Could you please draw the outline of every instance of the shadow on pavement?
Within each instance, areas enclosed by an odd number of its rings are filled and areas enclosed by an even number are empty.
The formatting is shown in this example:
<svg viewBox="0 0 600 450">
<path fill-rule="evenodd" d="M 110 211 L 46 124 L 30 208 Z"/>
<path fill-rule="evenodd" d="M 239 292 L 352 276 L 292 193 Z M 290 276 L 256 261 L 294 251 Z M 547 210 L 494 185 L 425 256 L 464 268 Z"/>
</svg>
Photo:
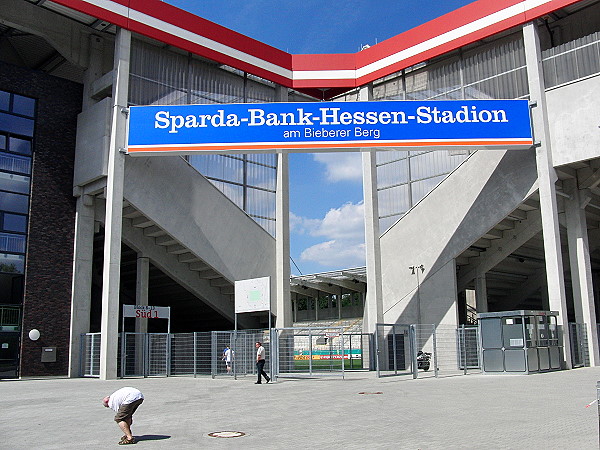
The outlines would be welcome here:
<svg viewBox="0 0 600 450">
<path fill-rule="evenodd" d="M 172 436 L 166 435 L 144 435 L 140 436 L 135 436 L 136 441 L 142 441 L 161 440 L 168 439 Z"/>
</svg>

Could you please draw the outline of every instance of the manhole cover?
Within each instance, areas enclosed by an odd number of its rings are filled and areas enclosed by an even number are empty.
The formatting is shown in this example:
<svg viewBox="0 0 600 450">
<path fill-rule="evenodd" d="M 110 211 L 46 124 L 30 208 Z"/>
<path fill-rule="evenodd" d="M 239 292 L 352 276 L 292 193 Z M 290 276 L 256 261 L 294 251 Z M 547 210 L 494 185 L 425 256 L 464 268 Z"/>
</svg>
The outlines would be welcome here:
<svg viewBox="0 0 600 450">
<path fill-rule="evenodd" d="M 245 433 L 237 431 L 220 431 L 218 432 L 214 432 L 208 433 L 208 436 L 218 438 L 233 438 L 245 436 Z"/>
<path fill-rule="evenodd" d="M 372 395 L 375 394 L 382 394 L 384 393 L 379 391 L 377 392 L 359 392 L 358 394 Z"/>
</svg>

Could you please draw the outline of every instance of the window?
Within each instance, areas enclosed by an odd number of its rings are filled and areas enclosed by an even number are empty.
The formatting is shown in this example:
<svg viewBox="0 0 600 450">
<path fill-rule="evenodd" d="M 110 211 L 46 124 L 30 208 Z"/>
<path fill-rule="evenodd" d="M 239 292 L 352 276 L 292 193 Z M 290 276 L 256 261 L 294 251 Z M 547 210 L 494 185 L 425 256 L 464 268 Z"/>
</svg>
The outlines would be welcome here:
<svg viewBox="0 0 600 450">
<path fill-rule="evenodd" d="M 8 231 L 25 233 L 27 228 L 27 217 L 24 215 L 19 215 L 7 213 L 2 214 L 3 219 L 2 224 L 2 231 Z"/>
<path fill-rule="evenodd" d="M 31 169 L 32 165 L 34 120 L 36 105 L 35 99 L 11 93 L 0 91 L 0 303 L 15 304 L 22 303 L 24 274 L 26 253 L 29 201 L 31 181 Z"/>
<path fill-rule="evenodd" d="M 17 255 L 2 253 L 0 253 L 0 272 L 5 273 L 24 274 L 24 262 L 25 258 L 24 255 Z"/>
<path fill-rule="evenodd" d="M 32 149 L 31 142 L 32 141 L 18 138 L 12 137 L 9 140 L 9 150 L 12 152 L 30 156 L 32 153 Z"/>
<path fill-rule="evenodd" d="M 29 117 L 34 117 L 35 111 L 35 100 L 31 98 L 18 95 L 14 94 L 13 97 L 12 113 L 17 114 Z"/>
<path fill-rule="evenodd" d="M 30 180 L 29 177 L 18 175 L 0 172 L 0 190 L 13 192 L 25 194 L 29 194 L 29 184 Z"/>
</svg>

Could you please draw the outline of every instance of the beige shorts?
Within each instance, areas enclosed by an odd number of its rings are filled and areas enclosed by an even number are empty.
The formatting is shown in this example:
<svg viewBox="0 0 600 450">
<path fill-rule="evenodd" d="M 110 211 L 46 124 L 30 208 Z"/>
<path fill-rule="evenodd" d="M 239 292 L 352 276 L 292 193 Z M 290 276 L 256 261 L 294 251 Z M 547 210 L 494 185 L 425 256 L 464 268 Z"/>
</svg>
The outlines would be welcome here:
<svg viewBox="0 0 600 450">
<path fill-rule="evenodd" d="M 119 422 L 124 421 L 131 417 L 135 412 L 144 399 L 139 399 L 131 403 L 121 405 L 114 418 L 114 422 Z"/>
</svg>

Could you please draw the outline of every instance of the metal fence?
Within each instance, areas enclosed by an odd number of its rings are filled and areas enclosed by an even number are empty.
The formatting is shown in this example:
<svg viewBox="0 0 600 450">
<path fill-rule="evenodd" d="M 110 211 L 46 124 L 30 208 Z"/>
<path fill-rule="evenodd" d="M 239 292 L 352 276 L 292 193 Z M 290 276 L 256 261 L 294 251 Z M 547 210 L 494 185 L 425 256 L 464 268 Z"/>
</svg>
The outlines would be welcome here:
<svg viewBox="0 0 600 450">
<path fill-rule="evenodd" d="M 459 327 L 427 324 L 377 324 L 376 331 L 375 345 L 376 349 L 375 368 L 379 377 L 394 375 L 410 375 L 414 378 L 421 377 L 441 377 L 465 374 L 473 370 L 480 372 L 479 334 L 477 326 L 463 326 Z"/>
<path fill-rule="evenodd" d="M 572 368 L 590 366 L 590 361 L 588 347 L 588 343 L 587 332 L 585 323 L 568 323 L 569 329 L 571 350 Z"/>
<path fill-rule="evenodd" d="M 376 324 L 375 343 L 375 355 L 374 362 L 378 377 L 391 375 L 408 374 L 413 373 L 413 359 L 411 355 L 416 354 L 414 348 L 415 342 L 410 336 L 410 326 L 398 324 Z"/>
<path fill-rule="evenodd" d="M 80 376 L 85 377 L 98 377 L 100 374 L 100 333 L 88 333 L 82 335 L 81 344 L 81 361 Z"/>
<path fill-rule="evenodd" d="M 211 333 L 211 347 L 212 351 L 211 362 L 211 374 L 213 378 L 219 376 L 235 376 L 256 375 L 256 350 L 255 343 L 260 341 L 265 349 L 265 358 L 271 365 L 271 340 L 269 336 L 268 330 L 244 330 L 242 331 L 216 331 Z M 229 365 L 225 354 L 225 350 L 228 346 L 231 350 L 231 355 Z M 271 372 L 270 368 L 266 366 L 265 370 Z"/>
<path fill-rule="evenodd" d="M 277 352 L 274 358 L 274 377 L 290 377 L 336 375 L 343 377 L 347 361 L 351 361 L 352 354 L 345 342 L 345 336 L 341 327 L 313 327 L 307 328 L 294 327 L 274 329 L 274 344 Z"/>
<path fill-rule="evenodd" d="M 475 369 L 481 371 L 480 353 L 479 326 L 469 325 L 462 325 L 456 330 L 457 336 L 458 369 L 467 374 L 469 370 Z"/>
<path fill-rule="evenodd" d="M 272 338 L 267 330 L 218 331 L 170 334 L 164 333 L 121 333 L 119 340 L 120 355 L 117 362 L 118 375 L 122 377 L 185 376 L 209 375 L 213 377 L 256 375 L 256 341 L 262 342 L 265 349 L 268 366 L 264 369 L 274 377 L 294 377 L 343 376 L 347 370 L 376 370 L 378 376 L 409 375 L 417 377 L 462 375 L 474 370 L 480 371 L 479 335 L 477 326 L 461 326 L 461 327 L 407 324 L 377 324 L 375 334 L 345 334 L 342 327 L 302 327 L 272 329 Z M 82 334 L 80 376 L 98 377 L 100 372 L 100 333 Z M 228 346 L 231 351 L 231 360 L 229 364 L 223 353 Z M 579 348 L 585 344 L 581 337 L 573 344 Z M 573 327 L 574 333 L 582 337 L 581 327 Z"/>
<path fill-rule="evenodd" d="M 261 341 L 266 350 L 267 362 L 270 358 L 270 341 L 267 330 L 246 330 L 237 332 L 231 331 L 198 332 L 173 334 L 161 333 L 121 333 L 119 337 L 119 357 L 117 361 L 117 372 L 120 377 L 186 376 L 209 375 L 213 377 L 227 375 L 243 375 L 256 374 L 255 361 L 256 350 L 255 341 Z M 87 333 L 82 335 L 80 375 L 86 377 L 98 377 L 100 373 L 100 333 Z M 227 345 L 234 354 L 228 371 L 223 351 Z"/>
</svg>

